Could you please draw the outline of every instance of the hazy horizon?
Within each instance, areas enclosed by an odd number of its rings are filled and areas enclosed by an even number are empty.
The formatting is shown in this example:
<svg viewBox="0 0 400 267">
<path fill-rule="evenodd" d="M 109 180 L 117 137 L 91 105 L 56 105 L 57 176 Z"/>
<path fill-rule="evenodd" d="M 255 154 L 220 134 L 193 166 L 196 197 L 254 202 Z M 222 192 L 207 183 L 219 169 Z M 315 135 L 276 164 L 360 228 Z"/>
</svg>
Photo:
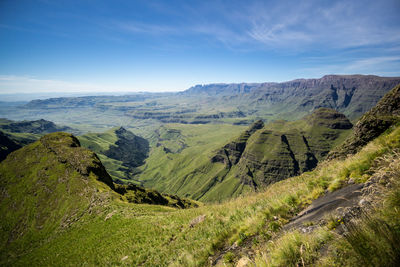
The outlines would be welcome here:
<svg viewBox="0 0 400 267">
<path fill-rule="evenodd" d="M 400 2 L 395 0 L 375 1 L 346 1 L 340 0 L 324 2 L 314 0 L 302 1 L 197 1 L 189 2 L 176 0 L 167 2 L 161 1 L 78 1 L 74 2 L 33 0 L 9 1 L 0 2 L 0 94 L 31 93 L 60 93 L 149 92 L 162 92 L 181 91 L 197 84 L 255 82 L 281 82 L 301 78 L 318 78 L 328 74 L 369 74 L 381 76 L 400 76 Z"/>
<path fill-rule="evenodd" d="M 42 91 L 32 92 L 6 93 L 0 92 L 0 102 L 27 102 L 32 100 L 53 98 L 64 97 L 74 97 L 97 96 L 118 96 L 134 94 L 146 94 L 169 93 L 178 93 L 189 89 L 192 87 L 199 85 L 207 85 L 205 84 L 195 84 L 191 86 L 182 90 L 172 91 L 107 91 L 84 91 L 68 92 L 56 91 L 50 92 Z M 327 74 L 320 77 L 307 78 L 301 77 L 284 81 L 274 81 L 252 82 L 236 82 L 238 83 L 230 82 L 232 83 L 214 82 L 208 84 L 235 84 L 246 83 L 250 84 L 255 83 L 265 83 L 274 82 L 279 83 L 284 82 L 288 82 L 299 79 L 319 79 L 327 75 L 364 75 L 366 76 L 375 74 Z M 379 76 L 384 77 L 390 78 L 389 76 Z"/>
</svg>

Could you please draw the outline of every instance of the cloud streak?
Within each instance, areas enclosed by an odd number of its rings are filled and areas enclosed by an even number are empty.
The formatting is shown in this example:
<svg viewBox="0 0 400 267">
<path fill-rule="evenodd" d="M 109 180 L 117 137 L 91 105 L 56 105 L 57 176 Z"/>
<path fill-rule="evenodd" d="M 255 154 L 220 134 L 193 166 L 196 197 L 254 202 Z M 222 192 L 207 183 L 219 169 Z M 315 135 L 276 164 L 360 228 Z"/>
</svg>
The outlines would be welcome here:
<svg viewBox="0 0 400 267">
<path fill-rule="evenodd" d="M 369 57 L 357 59 L 351 59 L 341 62 L 334 64 L 326 64 L 324 60 L 317 64 L 315 58 L 313 65 L 317 65 L 317 66 L 299 69 L 298 72 L 304 76 L 311 77 L 319 77 L 326 74 L 372 74 L 386 76 L 400 76 L 400 56 L 381 56 L 377 57 Z"/>
<path fill-rule="evenodd" d="M 206 5 L 200 5 L 193 7 L 183 6 L 181 12 L 186 14 L 173 23 L 166 21 L 159 24 L 151 24 L 140 22 L 121 22 L 117 24 L 120 29 L 132 34 L 173 35 L 183 36 L 193 34 L 211 36 L 223 44 L 239 47 L 244 46 L 248 47 L 252 45 L 254 49 L 286 49 L 303 50 L 313 47 L 318 47 L 322 49 L 343 49 L 364 46 L 392 44 L 400 42 L 400 21 L 394 16 L 396 5 L 395 1 L 385 1 L 386 5 L 370 1 L 335 1 L 323 2 L 315 0 L 307 1 L 252 1 L 244 3 L 239 1 L 232 1 L 226 2 L 214 1 Z"/>
<path fill-rule="evenodd" d="M 154 24 L 149 24 L 131 21 L 127 21 L 129 22 L 116 22 L 115 24 L 116 28 L 118 28 L 123 31 L 130 33 L 137 34 L 163 35 L 168 35 L 175 34 L 179 33 L 179 29 L 170 26 Z"/>
<path fill-rule="evenodd" d="M 281 3 L 275 6 L 257 6 L 249 9 L 248 14 L 248 21 L 251 22 L 246 33 L 249 38 L 261 43 L 268 47 L 280 47 L 285 49 L 292 48 L 305 48 L 320 46 L 320 48 L 332 49 L 339 49 L 382 44 L 395 43 L 400 41 L 400 32 L 399 27 L 392 27 L 388 21 L 382 21 L 379 17 L 381 13 L 374 4 L 366 4 L 361 2 L 337 1 L 332 1 L 329 5 L 323 6 L 318 5 L 319 1 L 307 1 L 301 5 L 295 2 L 285 5 Z"/>
<path fill-rule="evenodd" d="M 51 93 L 56 92 L 79 92 L 102 91 L 113 91 L 109 88 L 100 86 L 92 84 L 84 83 L 74 83 L 65 81 L 44 79 L 39 79 L 27 76 L 5 75 L 0 75 L 0 94 L 22 93 L 41 92 Z"/>
</svg>

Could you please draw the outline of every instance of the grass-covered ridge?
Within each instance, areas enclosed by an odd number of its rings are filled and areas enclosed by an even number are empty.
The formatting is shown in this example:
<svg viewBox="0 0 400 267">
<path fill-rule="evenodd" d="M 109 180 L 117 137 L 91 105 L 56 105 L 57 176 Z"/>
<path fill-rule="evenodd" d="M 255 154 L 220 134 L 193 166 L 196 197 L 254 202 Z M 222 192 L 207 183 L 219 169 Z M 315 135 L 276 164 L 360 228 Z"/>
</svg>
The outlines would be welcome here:
<svg viewBox="0 0 400 267">
<path fill-rule="evenodd" d="M 1 215 L 0 240 L 1 262 L 9 264 L 35 247 L 39 247 L 50 239 L 64 233 L 76 223 L 80 225 L 86 216 L 105 212 L 110 205 L 125 203 L 127 208 L 137 205 L 132 203 L 149 203 L 181 208 L 197 206 L 197 203 L 171 195 L 167 195 L 132 185 L 123 186 L 114 184 L 110 176 L 95 153 L 81 146 L 77 138 L 67 133 L 58 132 L 46 135 L 35 142 L 11 153 L 0 165 L 0 211 Z"/>
<path fill-rule="evenodd" d="M 368 178 L 377 158 L 400 147 L 400 128 L 396 127 L 371 143 L 356 155 L 344 160 L 337 160 L 323 164 L 315 170 L 274 184 L 267 188 L 265 192 L 253 194 L 220 204 L 214 204 L 186 210 L 179 210 L 167 207 L 147 205 L 134 205 L 114 199 L 106 202 L 91 212 L 86 212 L 73 223 L 61 231 L 52 231 L 49 237 L 34 246 L 30 245 L 28 237 L 22 234 L 21 240 L 26 240 L 23 247 L 19 240 L 7 244 L 8 231 L 4 231 L 6 227 L 2 225 L 2 255 L 6 255 L 2 260 L 2 264 L 13 263 L 18 265 L 31 264 L 35 266 L 56 265 L 126 265 L 165 266 L 169 265 L 176 266 L 205 265 L 224 248 L 234 244 L 241 246 L 251 239 L 251 244 L 260 248 L 298 211 L 327 190 L 333 190 L 339 187 L 350 177 L 358 181 L 364 181 Z M 48 236 L 49 233 L 33 227 L 30 231 L 37 235 Z M 28 206 L 26 212 L 35 216 L 36 210 Z M 48 225 L 58 230 L 58 222 L 52 222 Z M 204 216 L 204 221 L 193 223 L 200 216 Z M 3 162 L 0 166 L 2 176 L 5 171 Z M 2 193 L 3 200 L 6 194 Z"/>
<path fill-rule="evenodd" d="M 344 115 L 331 109 L 318 109 L 310 115 L 300 120 L 290 122 L 281 120 L 264 125 L 262 121 L 257 121 L 245 130 L 238 131 L 244 127 L 221 125 L 168 125 L 161 128 L 156 132 L 158 138 L 144 166 L 140 168 L 142 172 L 137 176 L 146 187 L 202 201 L 220 201 L 238 196 L 244 193 L 258 190 L 274 182 L 311 170 L 317 166 L 318 161 L 323 160 L 331 148 L 343 141 L 352 125 Z"/>
</svg>

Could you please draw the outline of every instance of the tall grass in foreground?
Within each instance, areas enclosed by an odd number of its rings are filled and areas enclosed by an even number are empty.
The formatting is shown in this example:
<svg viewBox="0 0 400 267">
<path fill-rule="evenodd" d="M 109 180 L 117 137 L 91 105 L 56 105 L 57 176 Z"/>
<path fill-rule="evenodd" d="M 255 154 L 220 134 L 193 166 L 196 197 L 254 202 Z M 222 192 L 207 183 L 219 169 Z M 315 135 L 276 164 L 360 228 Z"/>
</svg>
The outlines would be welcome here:
<svg viewBox="0 0 400 267">
<path fill-rule="evenodd" d="M 379 170 L 378 174 L 383 182 L 388 183 L 388 191 L 381 204 L 376 206 L 372 211 L 363 213 L 358 220 L 346 224 L 348 231 L 340 241 L 336 243 L 336 254 L 331 255 L 331 260 L 336 257 L 336 263 L 342 265 L 365 266 L 400 266 L 400 169 L 400 154 L 396 153 L 391 157 L 385 157 L 384 160 L 387 166 Z"/>
<path fill-rule="evenodd" d="M 400 266 L 400 153 L 393 151 L 374 161 L 379 163 L 371 174 L 382 184 L 387 185 L 384 196 L 378 197 L 379 201 L 369 211 L 365 211 L 355 220 L 344 222 L 346 231 L 343 237 L 328 227 L 320 227 L 312 233 L 305 234 L 296 230 L 285 233 L 274 241 L 266 244 L 256 258 L 255 263 L 259 266 L 381 266 Z"/>
</svg>

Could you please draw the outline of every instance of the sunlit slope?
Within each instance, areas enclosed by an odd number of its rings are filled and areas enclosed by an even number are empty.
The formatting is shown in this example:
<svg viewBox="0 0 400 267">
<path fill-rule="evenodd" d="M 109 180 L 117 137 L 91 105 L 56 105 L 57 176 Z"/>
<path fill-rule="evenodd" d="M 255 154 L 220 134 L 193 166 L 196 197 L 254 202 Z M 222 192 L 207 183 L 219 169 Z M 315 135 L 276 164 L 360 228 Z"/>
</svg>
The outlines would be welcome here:
<svg viewBox="0 0 400 267">
<path fill-rule="evenodd" d="M 327 109 L 318 109 L 312 114 L 301 120 L 292 122 L 278 121 L 265 125 L 259 120 L 245 131 L 238 133 L 229 142 L 228 135 L 223 132 L 228 127 L 206 126 L 189 126 L 169 125 L 170 131 L 175 133 L 170 138 L 161 143 L 154 149 L 143 168 L 143 173 L 138 176 L 146 187 L 150 187 L 162 191 L 203 201 L 219 201 L 240 195 L 246 192 L 258 190 L 263 187 L 274 182 L 311 170 L 316 167 L 318 161 L 322 160 L 333 147 L 344 139 L 352 125 L 345 116 L 333 110 Z M 220 137 L 219 141 L 210 141 L 215 137 Z M 186 139 L 194 143 L 186 146 Z M 193 137 L 187 132 L 190 128 L 193 133 Z M 215 127 L 214 131 L 210 131 L 208 127 Z M 175 144 L 173 150 L 167 147 Z M 180 135 L 176 135 L 178 128 Z M 179 142 L 181 149 L 177 148 Z"/>
<path fill-rule="evenodd" d="M 133 205 L 113 200 L 96 208 L 94 212 L 86 212 L 69 226 L 58 233 L 34 246 L 29 241 L 23 250 L 12 250 L 13 244 L 12 240 L 3 248 L 2 255 L 8 255 L 1 259 L 3 264 L 42 266 L 59 265 L 73 266 L 80 265 L 112 265 L 175 266 L 207 265 L 215 254 L 225 247 L 235 243 L 240 247 L 250 236 L 255 238 L 254 245 L 267 243 L 293 215 L 315 198 L 324 193 L 326 189 L 333 190 L 339 187 L 350 177 L 358 181 L 363 181 L 371 175 L 371 169 L 379 167 L 375 159 L 400 147 L 400 127 L 392 128 L 390 132 L 374 141 L 357 154 L 343 161 L 336 160 L 322 165 L 315 170 L 271 185 L 265 192 L 257 193 L 220 204 L 214 204 L 186 210 L 179 210 L 166 207 L 147 205 Z"/>
<path fill-rule="evenodd" d="M 157 191 L 145 189 L 131 184 L 127 185 L 114 184 L 110 176 L 95 153 L 81 146 L 77 138 L 67 133 L 58 132 L 43 136 L 37 141 L 13 152 L 0 164 L 0 212 L 1 216 L 0 225 L 0 261 L 11 263 L 8 258 L 18 257 L 41 245 L 65 232 L 77 222 L 83 223 L 85 216 L 105 212 L 111 204 L 123 203 L 134 208 L 139 203 L 156 204 L 180 208 L 184 208 L 198 206 L 198 203 L 171 195 L 161 194 Z"/>
<path fill-rule="evenodd" d="M 145 165 L 140 168 L 143 172 L 138 176 L 145 187 L 154 188 L 163 192 L 176 194 L 187 197 L 198 199 L 206 192 L 216 179 L 212 179 L 226 170 L 223 165 L 218 166 L 211 164 L 210 159 L 216 149 L 228 141 L 237 137 L 247 127 L 221 124 L 199 125 L 167 124 L 156 133 L 157 140 L 147 160 Z M 231 195 L 232 190 L 227 188 L 228 195 Z"/>
<path fill-rule="evenodd" d="M 0 197 L 1 231 L 1 248 L 2 262 L 6 259 L 8 255 L 19 255 L 23 252 L 39 245 L 57 230 L 61 231 L 86 214 L 94 211 L 100 206 L 106 206 L 113 188 L 111 177 L 106 173 L 99 160 L 93 152 L 80 148 L 78 140 L 70 134 L 62 133 L 54 133 L 46 136 L 34 143 L 12 153 L 0 164 L 0 184 L 2 193 Z"/>
</svg>

